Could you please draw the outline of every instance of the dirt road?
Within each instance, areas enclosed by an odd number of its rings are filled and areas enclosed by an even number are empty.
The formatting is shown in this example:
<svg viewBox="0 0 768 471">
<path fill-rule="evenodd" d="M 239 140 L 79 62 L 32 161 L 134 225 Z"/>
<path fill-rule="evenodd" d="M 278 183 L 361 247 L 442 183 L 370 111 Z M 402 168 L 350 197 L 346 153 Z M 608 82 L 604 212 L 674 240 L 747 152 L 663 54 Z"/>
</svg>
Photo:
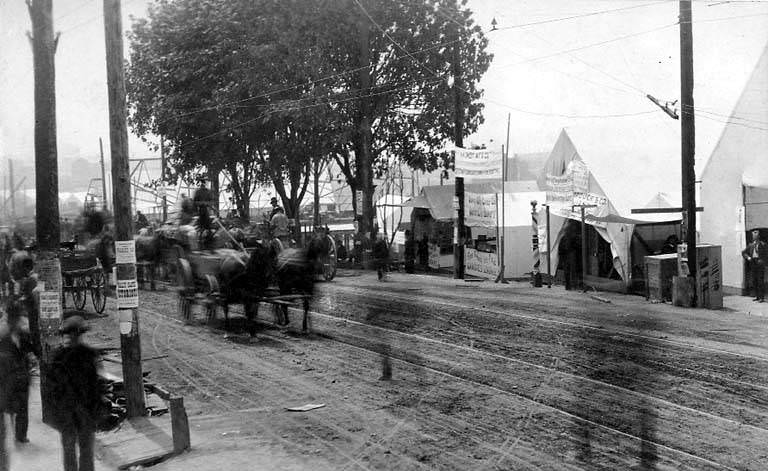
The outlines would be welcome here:
<svg viewBox="0 0 768 471">
<path fill-rule="evenodd" d="M 768 458 L 768 354 L 765 318 L 747 318 L 732 313 L 682 309 L 646 303 L 643 298 L 603 295 L 614 302 L 605 303 L 581 293 L 516 284 L 507 286 L 397 273 L 381 284 L 372 273 L 349 271 L 330 283 L 321 283 L 312 306 L 311 335 L 274 327 L 270 310 L 262 307 L 260 319 L 266 322 L 254 339 L 194 323 L 186 326 L 179 320 L 173 291 L 142 292 L 141 324 L 143 356 L 169 355 L 145 364 L 153 379 L 185 395 L 191 414 L 224 413 L 237 428 L 237 448 L 257 439 L 260 445 L 307 460 L 308 469 L 692 469 L 766 469 Z M 284 408 L 309 403 L 326 403 L 325 407 L 305 413 L 287 413 Z M 380 381 L 385 362 L 393 369 L 392 381 Z M 293 312 L 292 326 L 299 326 L 299 313 Z"/>
</svg>

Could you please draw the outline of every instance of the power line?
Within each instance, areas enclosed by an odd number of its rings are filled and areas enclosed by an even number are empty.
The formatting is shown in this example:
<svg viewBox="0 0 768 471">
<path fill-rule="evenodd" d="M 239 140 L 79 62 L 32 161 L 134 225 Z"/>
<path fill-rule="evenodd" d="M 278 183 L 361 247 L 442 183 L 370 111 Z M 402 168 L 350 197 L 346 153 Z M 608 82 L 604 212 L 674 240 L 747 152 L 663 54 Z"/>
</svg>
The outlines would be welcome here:
<svg viewBox="0 0 768 471">
<path fill-rule="evenodd" d="M 575 15 L 532 22 L 520 24 L 512 25 L 506 27 L 496 28 L 498 30 L 506 30 L 551 23 L 564 21 L 611 13 L 623 11 L 668 3 L 668 0 L 662 0 L 655 2 L 612 9 L 598 11 Z"/>
<path fill-rule="evenodd" d="M 541 116 L 551 116 L 571 118 L 613 118 L 635 116 L 645 114 L 655 113 L 655 110 L 635 113 L 596 115 L 571 115 L 535 112 L 518 108 L 502 103 L 486 99 L 486 100 L 519 112 Z M 368 12 L 358 0 L 353 0 L 368 18 L 390 42 L 401 50 L 406 50 L 389 35 L 371 16 Z M 441 78 L 438 74 L 425 65 L 420 63 L 412 56 L 410 56 L 414 62 L 437 77 Z M 471 93 L 467 90 L 463 89 L 464 92 Z"/>
</svg>

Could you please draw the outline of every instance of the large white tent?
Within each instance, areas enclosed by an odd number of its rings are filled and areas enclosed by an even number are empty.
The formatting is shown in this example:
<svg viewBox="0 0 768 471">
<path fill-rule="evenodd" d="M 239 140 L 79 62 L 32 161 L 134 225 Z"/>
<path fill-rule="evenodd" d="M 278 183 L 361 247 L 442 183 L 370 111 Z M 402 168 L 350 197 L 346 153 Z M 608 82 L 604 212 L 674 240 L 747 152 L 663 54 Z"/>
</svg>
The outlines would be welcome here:
<svg viewBox="0 0 768 471">
<path fill-rule="evenodd" d="M 626 125 L 615 121 L 606 126 L 592 125 L 588 127 L 563 129 L 551 152 L 539 179 L 539 186 L 547 192 L 547 202 L 550 206 L 551 265 L 557 267 L 557 248 L 567 219 L 581 220 L 581 205 L 595 205 L 585 209 L 586 223 L 593 226 L 601 238 L 609 243 L 615 271 L 628 286 L 631 282 L 630 247 L 635 224 L 680 220 L 680 213 L 652 214 L 634 214 L 631 210 L 652 207 L 659 194 L 673 192 L 680 187 L 680 124 L 661 113 Z M 670 202 L 667 196 L 659 207 L 668 206 Z M 680 200 L 672 202 L 676 206 L 680 205 Z"/>
<path fill-rule="evenodd" d="M 701 200 L 704 210 L 700 218 L 701 241 L 722 245 L 723 284 L 733 292 L 746 288 L 741 252 L 747 242 L 747 233 L 753 229 L 768 229 L 768 137 L 768 47 L 766 47 L 740 97 L 701 176 Z"/>
</svg>

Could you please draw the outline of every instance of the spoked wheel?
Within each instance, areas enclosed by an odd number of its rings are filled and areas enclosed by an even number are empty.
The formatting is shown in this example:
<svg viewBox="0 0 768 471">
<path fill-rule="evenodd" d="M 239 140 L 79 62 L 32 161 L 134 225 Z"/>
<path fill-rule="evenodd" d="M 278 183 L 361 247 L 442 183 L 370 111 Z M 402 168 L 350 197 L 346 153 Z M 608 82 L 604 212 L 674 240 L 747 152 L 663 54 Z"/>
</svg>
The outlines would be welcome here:
<svg viewBox="0 0 768 471">
<path fill-rule="evenodd" d="M 86 302 L 86 296 L 87 284 L 85 278 L 80 276 L 78 276 L 73 279 L 73 285 L 72 296 L 75 307 L 78 310 L 83 310 L 85 306 Z"/>
<path fill-rule="evenodd" d="M 329 248 L 327 255 L 326 253 L 327 259 L 323 264 L 323 276 L 326 281 L 331 281 L 335 277 L 337 269 L 337 256 L 336 245 L 334 239 L 329 235 L 327 236 L 328 240 Z"/>
<path fill-rule="evenodd" d="M 92 274 L 90 288 L 92 303 L 95 310 L 98 314 L 103 313 L 106 305 L 106 278 L 102 270 L 97 270 Z"/>
</svg>

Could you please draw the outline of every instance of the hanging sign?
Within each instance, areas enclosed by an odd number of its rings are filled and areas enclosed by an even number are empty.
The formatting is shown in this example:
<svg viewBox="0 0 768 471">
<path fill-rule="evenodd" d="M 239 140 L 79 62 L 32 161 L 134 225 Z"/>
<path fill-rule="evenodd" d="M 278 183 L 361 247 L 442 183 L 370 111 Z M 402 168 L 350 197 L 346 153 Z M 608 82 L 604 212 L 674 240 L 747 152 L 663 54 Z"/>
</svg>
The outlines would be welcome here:
<svg viewBox="0 0 768 471">
<path fill-rule="evenodd" d="M 471 275 L 482 277 L 494 277 L 498 275 L 500 269 L 497 252 L 486 252 L 480 251 L 470 248 L 465 248 L 465 272 Z"/>
<path fill-rule="evenodd" d="M 117 279 L 117 305 L 118 309 L 133 309 L 138 308 L 139 304 L 138 299 L 138 284 L 136 279 L 123 280 Z"/>
<path fill-rule="evenodd" d="M 460 148 L 456 148 L 454 152 L 455 160 L 455 175 L 459 177 L 470 178 L 501 178 L 502 156 L 501 152 L 483 149 L 479 150 L 473 150 Z"/>
<path fill-rule="evenodd" d="M 355 191 L 356 205 L 356 214 L 360 215 L 363 211 L 363 193 L 360 189 Z"/>
<path fill-rule="evenodd" d="M 115 241 L 115 248 L 116 264 L 136 264 L 136 257 L 135 240 L 130 240 L 128 241 Z"/>
<path fill-rule="evenodd" d="M 465 226 L 478 227 L 497 228 L 497 199 L 495 193 L 484 194 L 467 192 L 465 194 Z"/>
</svg>

